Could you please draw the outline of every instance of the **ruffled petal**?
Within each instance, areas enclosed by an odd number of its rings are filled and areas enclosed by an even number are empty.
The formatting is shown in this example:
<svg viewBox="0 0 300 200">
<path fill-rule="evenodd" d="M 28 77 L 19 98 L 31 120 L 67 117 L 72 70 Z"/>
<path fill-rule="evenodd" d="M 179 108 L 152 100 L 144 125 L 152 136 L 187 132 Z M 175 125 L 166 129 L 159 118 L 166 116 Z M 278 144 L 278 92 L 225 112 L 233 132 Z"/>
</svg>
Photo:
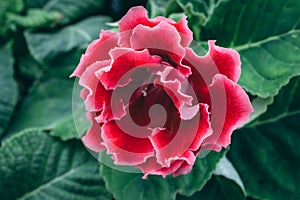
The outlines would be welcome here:
<svg viewBox="0 0 300 200">
<path fill-rule="evenodd" d="M 100 34 L 99 39 L 93 41 L 88 47 L 86 51 L 82 56 L 79 64 L 75 70 L 71 75 L 71 77 L 75 76 L 79 76 L 79 78 L 86 69 L 88 67 L 92 64 L 98 61 L 108 60 L 110 58 L 109 54 L 108 54 L 111 49 L 118 46 L 118 33 L 107 30 L 102 30 Z"/>
<path fill-rule="evenodd" d="M 193 167 L 193 164 L 190 164 L 186 162 L 183 162 L 182 164 L 177 171 L 176 170 L 173 174 L 172 173 L 173 177 L 177 177 L 177 176 L 186 174 L 190 173 Z"/>
<path fill-rule="evenodd" d="M 183 58 L 185 53 L 185 49 L 179 44 L 181 39 L 179 34 L 176 30 L 175 27 L 164 21 L 162 21 L 156 26 L 152 28 L 147 26 L 139 25 L 133 29 L 132 37 L 130 41 L 131 43 L 131 47 L 136 50 L 148 49 L 151 54 L 156 55 L 160 55 L 163 59 L 176 67 L 180 64 Z"/>
<path fill-rule="evenodd" d="M 121 33 L 119 44 L 123 47 L 130 47 L 130 39 L 132 34 L 132 30 L 139 25 L 141 25 L 149 27 L 153 27 L 157 25 L 161 22 L 166 22 L 170 24 L 174 27 L 176 28 L 176 32 L 180 33 L 181 38 L 180 42 L 183 47 L 188 47 L 191 42 L 193 38 L 193 34 L 191 30 L 189 28 L 187 24 L 186 16 L 183 17 L 180 21 L 176 22 L 171 19 L 160 16 L 156 17 L 153 19 L 149 19 L 147 10 L 143 7 L 141 6 L 137 6 L 132 8 L 131 8 L 124 17 L 120 20 L 119 25 L 119 29 Z"/>
<path fill-rule="evenodd" d="M 143 7 L 141 6 L 137 6 L 130 9 L 124 17 L 120 20 L 119 24 L 120 36 L 119 45 L 123 47 L 130 47 L 130 40 L 132 33 L 132 31 L 136 26 L 141 25 L 152 27 L 158 24 L 158 22 L 152 21 L 151 22 L 148 18 L 147 10 Z"/>
<path fill-rule="evenodd" d="M 219 73 L 224 75 L 228 78 L 234 82 L 237 82 L 241 74 L 241 64 L 240 57 L 237 51 L 233 49 L 220 47 L 215 45 L 215 41 L 211 40 L 209 41 L 208 42 L 209 46 L 209 50 L 208 54 L 211 58 L 217 67 L 219 71 Z"/>
<path fill-rule="evenodd" d="M 155 157 L 150 157 L 152 158 L 148 158 L 146 162 L 136 166 L 135 167 L 139 168 L 143 173 L 145 175 L 141 178 L 146 179 L 148 175 L 160 175 L 164 177 L 165 177 L 168 175 L 173 173 L 178 170 L 181 165 L 186 161 L 182 160 L 178 160 L 174 161 L 170 164 L 170 167 L 163 167 L 158 163 L 157 162 Z"/>
<path fill-rule="evenodd" d="M 188 81 L 178 70 L 171 67 L 167 67 L 162 71 L 158 71 L 156 74 L 160 76 L 154 81 L 155 85 L 162 87 L 172 100 L 175 106 L 178 110 L 180 114 L 181 119 L 186 120 L 188 120 L 194 117 L 198 111 L 198 104 L 192 106 L 192 102 L 194 98 L 197 98 L 195 94 L 190 92 L 192 89 L 188 82 Z M 189 92 L 189 94 L 184 93 Z"/>
<path fill-rule="evenodd" d="M 83 90 L 82 95 L 83 96 L 85 100 L 86 110 L 92 112 L 96 111 L 100 111 L 103 107 L 104 103 L 109 100 L 109 98 L 111 95 L 111 91 L 107 91 L 103 86 L 98 78 L 96 77 L 95 72 L 103 68 L 108 66 L 110 63 L 111 62 L 109 60 L 105 61 L 98 61 L 93 64 L 86 69 L 83 73 L 79 81 L 79 84 L 85 87 L 83 88 L 88 90 L 88 96 L 86 90 Z"/>
<path fill-rule="evenodd" d="M 136 137 L 131 135 L 127 133 L 120 129 L 116 121 L 110 121 L 103 124 L 102 129 L 102 137 L 104 141 L 102 144 L 106 146 L 109 154 L 113 154 L 114 159 L 116 164 L 129 165 L 136 165 L 145 162 L 147 158 L 154 155 L 154 150 L 152 145 L 149 139 L 147 138 Z"/>
<path fill-rule="evenodd" d="M 188 126 L 192 124 L 190 123 L 186 121 L 181 121 L 180 125 L 179 130 L 175 132 L 175 131 L 171 132 L 165 128 L 161 129 L 160 128 L 154 129 L 152 137 L 149 137 L 156 153 L 157 162 L 163 166 L 161 167 L 170 167 L 171 162 L 179 159 L 184 160 L 189 163 L 193 163 L 195 157 L 193 153 L 189 151 L 189 147 L 190 147 L 196 134 L 197 129 L 197 125 L 192 126 L 194 127 Z M 185 123 L 183 122 L 187 122 L 185 125 L 181 125 Z"/>
<path fill-rule="evenodd" d="M 232 49 L 219 47 L 215 45 L 215 41 L 213 40 L 208 41 L 209 49 L 208 53 L 204 56 L 198 56 L 191 48 L 186 48 L 186 52 L 184 62 L 188 64 L 185 65 L 191 66 L 194 70 L 195 75 L 197 76 L 196 81 L 199 77 L 199 80 L 204 80 L 204 83 L 200 82 L 201 85 L 205 84 L 208 85 L 212 82 L 212 78 L 217 74 L 222 74 L 226 76 L 234 82 L 237 82 L 240 76 L 241 72 L 241 63 L 239 55 L 236 51 Z"/>
<path fill-rule="evenodd" d="M 137 6 L 130 9 L 129 10 L 126 15 L 123 16 L 119 23 L 119 28 L 120 32 L 131 30 L 139 24 L 147 26 L 152 27 L 158 24 L 158 21 L 150 21 L 148 17 L 148 13 L 146 9 L 144 7 L 140 6 Z"/>
<path fill-rule="evenodd" d="M 162 21 L 156 26 L 152 28 L 147 26 L 139 25 L 133 29 L 132 36 L 130 42 L 132 48 L 136 50 L 148 49 L 151 55 L 158 55 L 162 57 L 163 61 L 176 68 L 186 77 L 191 74 L 191 69 L 187 66 L 181 64 L 183 58 L 185 54 L 185 49 L 181 46 L 180 41 L 181 43 L 181 38 L 179 34 L 173 26 L 166 22 Z M 144 39 L 147 38 L 147 40 Z"/>
<path fill-rule="evenodd" d="M 87 100 L 86 99 L 88 96 L 90 92 L 89 91 L 87 88 L 82 88 L 82 90 L 80 92 L 80 96 L 83 100 Z"/>
<path fill-rule="evenodd" d="M 134 69 L 134 68 L 143 66 L 148 65 L 146 66 L 151 67 L 151 65 L 153 65 L 161 63 L 161 58 L 158 56 L 154 56 L 150 55 L 149 51 L 145 49 L 146 50 L 140 51 L 134 51 L 133 49 L 121 48 L 116 48 L 112 50 L 111 49 L 110 54 L 112 59 L 112 63 L 111 68 L 107 70 L 99 75 L 99 78 L 106 89 L 114 89 L 118 86 L 122 87 L 126 85 L 130 82 L 130 80 L 128 76 L 130 75 L 130 70 Z"/>
<path fill-rule="evenodd" d="M 184 47 L 188 47 L 193 39 L 193 32 L 189 29 L 188 24 L 187 18 L 185 15 L 181 20 L 173 24 L 174 26 L 180 34 L 181 40 L 181 45 Z"/>
<path fill-rule="evenodd" d="M 86 134 L 82 137 L 82 140 L 85 146 L 91 150 L 96 152 L 100 152 L 106 149 L 105 148 L 101 143 L 103 142 L 103 141 L 101 137 L 101 130 L 100 126 L 94 119 L 95 113 L 88 112 L 87 114 L 87 118 L 92 124 L 92 125 L 88 130 Z"/>
<path fill-rule="evenodd" d="M 199 110 L 200 114 L 200 120 L 199 120 L 197 133 L 189 149 L 189 150 L 194 151 L 198 151 L 203 141 L 212 134 L 212 131 L 210 123 L 210 116 L 208 110 L 208 105 L 206 104 L 200 104 Z"/>
<path fill-rule="evenodd" d="M 209 86 L 209 90 L 211 97 L 212 104 L 211 105 L 211 125 L 213 130 L 213 134 L 203 141 L 203 146 L 210 146 L 212 150 L 220 151 L 222 147 L 227 147 L 230 143 L 231 135 L 234 130 L 249 120 L 250 113 L 254 111 L 251 104 L 249 98 L 244 90 L 237 84 L 223 75 L 218 74 L 214 77 L 211 85 Z"/>
</svg>

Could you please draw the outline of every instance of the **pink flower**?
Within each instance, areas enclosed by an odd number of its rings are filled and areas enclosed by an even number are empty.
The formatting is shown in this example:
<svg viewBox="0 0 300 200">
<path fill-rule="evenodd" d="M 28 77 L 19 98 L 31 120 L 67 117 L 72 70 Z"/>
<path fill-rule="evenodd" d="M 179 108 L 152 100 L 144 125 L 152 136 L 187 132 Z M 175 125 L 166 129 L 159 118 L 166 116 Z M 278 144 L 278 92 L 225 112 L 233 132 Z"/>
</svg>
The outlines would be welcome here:
<svg viewBox="0 0 300 200">
<path fill-rule="evenodd" d="M 111 155 L 116 165 L 129 165 L 140 169 L 144 174 L 144 178 L 149 174 L 155 174 L 165 176 L 171 174 L 175 176 L 190 172 L 197 156 L 202 150 L 211 150 L 218 151 L 229 145 L 232 132 L 248 120 L 250 114 L 253 110 L 247 94 L 237 83 L 241 72 L 239 54 L 234 50 L 216 46 L 214 41 L 208 41 L 209 51 L 205 56 L 198 56 L 189 46 L 193 39 L 191 31 L 188 27 L 186 17 L 177 22 L 163 17 L 148 19 L 146 10 L 142 7 L 132 7 L 119 23 L 119 32 L 101 30 L 100 38 L 90 44 L 72 75 L 80 78 L 79 82 L 82 87 L 81 96 L 84 100 L 88 118 L 92 125 L 82 140 L 89 149 L 98 152 L 105 150 Z"/>
</svg>

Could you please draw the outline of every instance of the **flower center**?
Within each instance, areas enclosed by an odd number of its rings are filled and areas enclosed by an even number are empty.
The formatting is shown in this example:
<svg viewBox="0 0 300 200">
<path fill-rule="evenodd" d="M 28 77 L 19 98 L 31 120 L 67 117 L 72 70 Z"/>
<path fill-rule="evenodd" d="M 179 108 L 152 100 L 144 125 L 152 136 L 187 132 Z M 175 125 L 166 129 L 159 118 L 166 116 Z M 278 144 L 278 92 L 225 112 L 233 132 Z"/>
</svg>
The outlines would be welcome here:
<svg viewBox="0 0 300 200">
<path fill-rule="evenodd" d="M 136 89 L 132 96 L 131 96 L 129 104 L 129 112 L 132 119 L 136 124 L 143 127 L 148 125 L 151 123 L 151 126 L 153 126 L 152 120 L 156 120 L 150 118 L 149 113 L 149 109 L 150 111 L 151 107 L 156 105 L 157 104 L 161 105 L 165 110 L 168 117 L 175 108 L 170 98 L 162 88 L 158 86 L 154 86 L 153 84 L 146 84 Z M 161 113 L 154 113 L 154 116 L 150 116 L 152 117 L 160 118 Z"/>
</svg>

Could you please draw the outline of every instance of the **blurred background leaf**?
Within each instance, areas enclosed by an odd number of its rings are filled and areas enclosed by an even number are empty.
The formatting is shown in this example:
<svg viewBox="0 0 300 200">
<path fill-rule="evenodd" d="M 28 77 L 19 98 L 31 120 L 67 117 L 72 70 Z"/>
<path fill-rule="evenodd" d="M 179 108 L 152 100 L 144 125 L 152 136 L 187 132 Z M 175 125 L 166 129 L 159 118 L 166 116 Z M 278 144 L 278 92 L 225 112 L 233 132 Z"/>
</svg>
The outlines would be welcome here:
<svg viewBox="0 0 300 200">
<path fill-rule="evenodd" d="M 39 62 L 44 64 L 55 61 L 55 58 L 62 57 L 66 54 L 75 49 L 79 49 L 85 47 L 93 40 L 99 37 L 99 33 L 101 29 L 107 28 L 105 24 L 106 22 L 110 22 L 112 20 L 106 16 L 93 16 L 95 17 L 90 17 L 70 26 L 67 26 L 60 30 L 56 32 L 52 33 L 34 33 L 26 32 L 25 35 L 28 47 L 32 56 Z M 97 26 L 94 25 L 97 24 Z"/>
<path fill-rule="evenodd" d="M 33 0 L 26 0 L 26 5 L 30 8 L 41 8 L 46 11 L 50 12 L 54 11 L 58 13 L 62 16 L 62 19 L 58 22 L 61 24 L 68 24 L 70 23 L 87 17 L 102 12 L 107 4 L 108 0 L 96 0 L 98 1 L 92 0 L 79 1 L 77 0 L 37 0 L 39 1 Z"/>
<path fill-rule="evenodd" d="M 14 74 L 13 63 L 14 62 L 12 53 L 11 48 L 7 47 L 3 47 L 1 48 L 0 49 L 0 83 L 1 87 L 0 94 L 0 139 L 2 135 L 2 134 L 6 128 L 10 120 L 14 110 L 14 108 L 17 102 L 17 98 L 18 90 L 16 82 L 14 78 Z"/>
</svg>

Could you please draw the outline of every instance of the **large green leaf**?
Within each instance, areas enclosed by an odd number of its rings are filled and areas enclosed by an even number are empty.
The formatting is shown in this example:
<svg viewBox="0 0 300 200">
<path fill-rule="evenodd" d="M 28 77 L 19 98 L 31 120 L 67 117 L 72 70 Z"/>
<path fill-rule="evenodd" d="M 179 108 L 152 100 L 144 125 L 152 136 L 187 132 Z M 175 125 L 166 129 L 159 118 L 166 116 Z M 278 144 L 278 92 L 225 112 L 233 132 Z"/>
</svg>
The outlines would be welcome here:
<svg viewBox="0 0 300 200">
<path fill-rule="evenodd" d="M 278 121 L 283 118 L 291 116 L 296 114 L 300 114 L 300 77 L 297 77 L 292 79 L 288 85 L 282 88 L 280 92 L 276 97 L 272 105 L 268 107 L 267 112 L 262 115 L 256 120 L 249 124 L 248 126 L 253 127 L 254 127 L 265 124 Z"/>
<path fill-rule="evenodd" d="M 241 56 L 243 73 L 239 82 L 245 89 L 253 94 L 262 97 L 275 96 L 283 85 L 287 84 L 290 78 L 300 74 L 300 24 L 299 18 L 300 0 L 277 0 L 273 1 L 249 0 L 245 1 L 239 0 L 232 0 L 230 1 L 220 1 L 215 7 L 201 31 L 201 40 L 216 39 L 218 44 L 222 46 L 232 47 L 239 51 Z"/>
<path fill-rule="evenodd" d="M 111 195 L 106 190 L 103 182 L 99 173 L 99 167 L 96 161 L 82 145 L 79 141 L 74 141 L 64 142 L 49 136 L 46 132 L 37 130 L 26 130 L 6 140 L 0 150 L 0 195 L 2 200 L 21 199 L 86 199 L 96 199 L 107 200 L 111 199 Z"/>
<path fill-rule="evenodd" d="M 46 63 L 53 62 L 57 59 L 65 55 L 71 51 L 85 47 L 94 39 L 98 38 L 99 33 L 101 29 L 105 29 L 106 27 L 105 23 L 111 21 L 110 17 L 102 16 L 98 16 L 85 19 L 73 25 L 68 26 L 56 32 L 52 33 L 34 33 L 26 32 L 25 37 L 30 51 L 32 55 L 35 59 L 41 63 Z"/>
<path fill-rule="evenodd" d="M 36 127 L 41 127 L 49 129 L 53 129 L 62 122 L 60 121 L 72 116 L 72 97 L 73 81 L 71 80 L 51 79 L 41 83 L 35 85 L 32 89 L 29 94 L 25 99 L 19 109 L 17 110 L 15 119 L 10 127 L 9 132 L 11 133 L 20 131 L 25 128 Z M 69 129 L 67 133 L 63 133 L 68 135 L 72 134 L 75 138 L 77 134 L 76 132 L 70 132 L 75 129 Z"/>
<path fill-rule="evenodd" d="M 177 193 L 185 195 L 191 195 L 202 188 L 210 178 L 220 158 L 224 155 L 225 151 L 219 153 L 211 152 L 206 156 L 202 158 L 198 157 L 192 171 L 188 174 L 179 176 L 175 178 L 168 176 L 164 178 L 160 176 L 148 176 L 147 180 L 142 179 L 142 174 L 138 173 L 128 173 L 116 170 L 106 166 L 102 165 L 101 168 L 101 173 L 106 184 L 108 190 L 113 193 L 114 197 L 118 200 L 136 199 L 151 200 L 157 200 L 166 199 L 170 200 L 175 199 Z"/>
<path fill-rule="evenodd" d="M 148 200 L 174 199 L 175 193 L 171 191 L 168 182 L 164 179 L 160 177 L 156 176 L 150 176 L 145 180 L 141 179 L 142 175 L 138 173 L 128 173 L 115 170 L 106 166 L 102 165 L 101 168 L 101 173 L 106 184 L 107 189 L 111 192 L 116 200 L 139 199 Z"/>
<path fill-rule="evenodd" d="M 282 89 L 278 96 L 275 97 L 274 102 L 269 108 L 267 112 L 245 128 L 238 130 L 238 134 L 234 135 L 230 152 L 229 153 L 229 158 L 239 173 L 244 184 L 246 192 L 253 197 L 276 200 L 287 199 L 300 199 L 300 193 L 299 189 L 300 179 L 300 148 L 299 144 L 300 138 L 299 130 L 300 108 L 300 78 L 295 78 L 290 83 Z"/>
<path fill-rule="evenodd" d="M 208 181 L 208 182 L 202 190 L 189 197 L 178 195 L 175 200 L 244 200 L 245 198 L 243 192 L 237 183 L 233 181 L 222 176 L 213 176 L 211 180 Z"/>
<path fill-rule="evenodd" d="M 178 191 L 178 193 L 187 196 L 189 196 L 198 191 L 203 187 L 210 178 L 215 170 L 217 165 L 221 158 L 225 155 L 226 151 L 226 150 L 221 151 L 223 152 L 212 152 L 214 151 L 209 152 L 209 154 L 204 157 L 202 157 L 200 153 L 201 157 L 197 158 L 197 159 L 192 171 L 189 174 L 180 176 L 173 178 L 169 177 L 174 186 Z M 203 151 L 203 155 L 207 154 Z"/>
<path fill-rule="evenodd" d="M 2 47 L 4 48 L 0 48 L 0 83 L 1 87 L 0 94 L 0 137 L 7 126 L 13 112 L 15 105 L 17 101 L 17 85 L 14 79 L 13 66 L 13 60 L 12 53 L 10 49 L 6 47 Z"/>
<path fill-rule="evenodd" d="M 79 19 L 82 19 L 88 16 L 95 14 L 100 13 L 103 9 L 106 6 L 107 2 L 106 0 L 87 0 L 83 1 L 73 0 L 26 0 L 26 5 L 30 8 L 42 8 L 46 11 L 55 11 L 60 12 L 63 17 L 60 23 L 64 24 L 72 22 Z"/>
<path fill-rule="evenodd" d="M 235 182 L 240 188 L 243 193 L 244 193 L 244 186 L 239 175 L 236 170 L 233 166 L 231 162 L 224 156 L 219 162 L 214 172 L 214 175 L 222 176 L 226 178 Z"/>
</svg>

